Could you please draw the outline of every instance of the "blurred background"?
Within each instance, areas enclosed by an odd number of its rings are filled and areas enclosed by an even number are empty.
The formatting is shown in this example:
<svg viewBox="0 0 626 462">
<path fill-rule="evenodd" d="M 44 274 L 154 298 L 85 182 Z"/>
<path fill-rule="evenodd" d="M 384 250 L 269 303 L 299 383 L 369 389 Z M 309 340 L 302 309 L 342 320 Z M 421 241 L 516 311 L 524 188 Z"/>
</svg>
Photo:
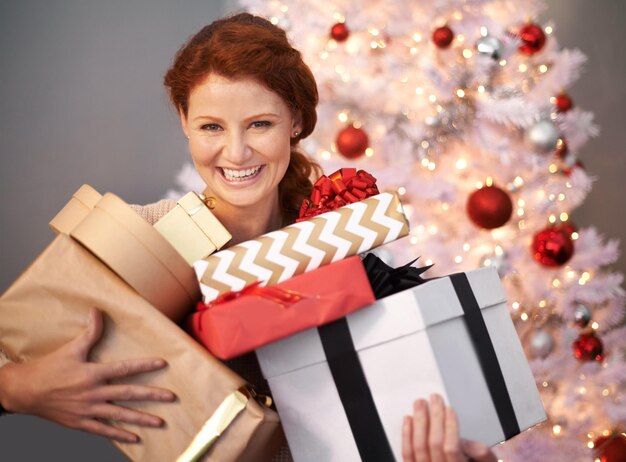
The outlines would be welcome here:
<svg viewBox="0 0 626 462">
<path fill-rule="evenodd" d="M 131 203 L 153 203 L 175 185 L 175 176 L 188 156 L 185 140 L 179 128 L 177 114 L 170 108 L 161 80 L 180 44 L 205 24 L 238 8 L 235 1 L 110 0 L 102 2 L 24 0 L 20 1 L 0 0 L 0 152 L 0 292 L 5 290 L 54 236 L 46 225 L 80 185 L 87 182 L 101 192 L 112 191 Z M 579 154 L 588 172 L 598 178 L 586 202 L 573 213 L 573 220 L 579 227 L 596 226 L 603 235 L 626 242 L 626 157 L 623 152 L 626 139 L 622 106 L 626 106 L 624 86 L 626 55 L 619 51 L 626 42 L 626 2 L 615 0 L 592 2 L 584 0 L 547 0 L 548 8 L 538 22 L 554 21 L 554 35 L 562 47 L 579 49 L 589 57 L 584 75 L 568 92 L 578 106 L 593 112 L 602 134 L 585 145 Z M 0 418 L 0 459 L 12 462 L 47 459 L 73 461 L 121 461 L 126 460 L 107 440 L 67 429 L 31 417 L 13 416 Z M 613 268 L 626 273 L 626 255 L 622 255 Z"/>
</svg>

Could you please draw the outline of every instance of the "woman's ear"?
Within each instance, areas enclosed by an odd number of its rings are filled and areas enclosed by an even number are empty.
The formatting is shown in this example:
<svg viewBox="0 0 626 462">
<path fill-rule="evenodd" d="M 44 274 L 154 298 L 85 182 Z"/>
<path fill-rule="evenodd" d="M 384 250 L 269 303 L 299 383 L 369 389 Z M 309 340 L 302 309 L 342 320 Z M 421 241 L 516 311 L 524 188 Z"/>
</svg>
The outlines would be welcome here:
<svg viewBox="0 0 626 462">
<path fill-rule="evenodd" d="M 187 139 L 189 139 L 189 128 L 188 124 L 187 117 L 184 113 L 182 108 L 179 108 L 179 115 L 183 132 Z"/>
<path fill-rule="evenodd" d="M 302 118 L 301 113 L 300 111 L 296 111 L 293 116 L 291 132 L 293 136 L 294 137 L 298 136 L 293 134 L 296 133 L 300 134 L 302 131 Z"/>
</svg>

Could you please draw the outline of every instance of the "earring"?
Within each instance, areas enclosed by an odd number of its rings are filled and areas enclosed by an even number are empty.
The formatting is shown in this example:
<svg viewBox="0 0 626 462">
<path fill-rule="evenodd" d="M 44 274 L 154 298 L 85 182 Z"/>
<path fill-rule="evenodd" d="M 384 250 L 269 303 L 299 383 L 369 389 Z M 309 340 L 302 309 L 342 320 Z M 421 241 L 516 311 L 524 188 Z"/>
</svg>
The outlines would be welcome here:
<svg viewBox="0 0 626 462">
<path fill-rule="evenodd" d="M 295 131 L 294 130 L 293 135 L 294 138 L 298 136 L 300 133 L 299 131 Z"/>
</svg>

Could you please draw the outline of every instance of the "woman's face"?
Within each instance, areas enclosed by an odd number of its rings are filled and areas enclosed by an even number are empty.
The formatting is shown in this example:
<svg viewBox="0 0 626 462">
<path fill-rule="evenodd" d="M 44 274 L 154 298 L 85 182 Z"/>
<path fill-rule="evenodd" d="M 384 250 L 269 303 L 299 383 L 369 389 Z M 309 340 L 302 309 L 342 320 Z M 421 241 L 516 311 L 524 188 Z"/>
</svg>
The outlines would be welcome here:
<svg viewBox="0 0 626 462">
<path fill-rule="evenodd" d="M 212 73 L 204 81 L 193 89 L 189 97 L 188 113 L 186 117 L 181 113 L 181 120 L 184 132 L 189 137 L 189 147 L 196 169 L 207 185 L 209 193 L 218 199 L 233 206 L 245 208 L 278 198 L 278 186 L 288 168 L 290 157 L 290 138 L 301 131 L 301 125 L 284 101 L 276 94 L 252 79 L 231 80 Z"/>
</svg>

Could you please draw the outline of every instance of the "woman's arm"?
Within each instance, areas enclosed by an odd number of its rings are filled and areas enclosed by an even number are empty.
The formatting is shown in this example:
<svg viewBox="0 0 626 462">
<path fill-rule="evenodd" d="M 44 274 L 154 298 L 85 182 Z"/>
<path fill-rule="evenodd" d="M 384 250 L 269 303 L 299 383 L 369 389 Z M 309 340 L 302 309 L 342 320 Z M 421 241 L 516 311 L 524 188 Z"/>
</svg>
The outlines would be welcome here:
<svg viewBox="0 0 626 462">
<path fill-rule="evenodd" d="M 103 327 L 102 315 L 99 310 L 93 309 L 88 327 L 85 332 L 60 348 L 42 357 L 26 363 L 8 363 L 0 368 L 0 405 L 9 412 L 35 415 L 71 428 L 90 432 L 123 442 L 137 442 L 139 438 L 135 434 L 106 423 L 100 419 L 157 427 L 163 425 L 163 421 L 158 417 L 115 404 L 110 401 L 172 401 L 176 397 L 170 390 L 140 385 L 109 384 L 108 380 L 161 369 L 167 365 L 164 360 L 155 358 L 135 359 L 103 364 L 88 362 L 89 351 L 101 338 Z"/>
<path fill-rule="evenodd" d="M 455 411 L 450 407 L 445 406 L 443 400 L 440 395 L 431 395 L 429 404 L 426 400 L 420 399 L 414 402 L 413 416 L 405 416 L 402 433 L 403 447 L 402 454 L 404 462 L 465 462 L 469 459 L 478 462 L 496 462 L 497 458 L 491 450 L 483 444 L 473 441 L 459 439 L 458 421 Z"/>
</svg>

